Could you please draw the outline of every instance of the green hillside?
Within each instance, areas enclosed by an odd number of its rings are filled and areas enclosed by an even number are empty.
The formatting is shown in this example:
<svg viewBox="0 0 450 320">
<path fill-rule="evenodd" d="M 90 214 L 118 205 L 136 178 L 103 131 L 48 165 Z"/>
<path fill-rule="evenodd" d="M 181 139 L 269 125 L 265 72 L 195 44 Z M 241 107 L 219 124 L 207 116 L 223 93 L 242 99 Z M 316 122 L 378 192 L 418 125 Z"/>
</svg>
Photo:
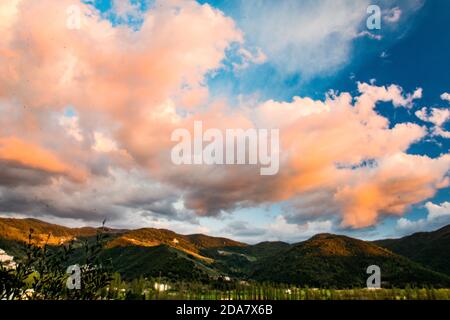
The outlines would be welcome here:
<svg viewBox="0 0 450 320">
<path fill-rule="evenodd" d="M 327 234 L 321 234 L 293 246 L 289 249 L 259 262 L 255 266 L 250 278 L 262 281 L 267 281 L 293 284 L 312 287 L 345 288 L 366 286 L 366 280 L 368 276 L 365 271 L 369 265 L 378 265 L 381 269 L 382 286 L 386 287 L 410 285 L 415 286 L 431 285 L 437 287 L 450 287 L 450 277 L 427 269 L 407 259 L 368 242 L 347 237 Z"/>
<path fill-rule="evenodd" d="M 446 274 L 450 276 L 450 225 L 449 225 L 438 230 L 431 232 L 422 232 L 398 239 L 389 239 L 376 241 L 373 243 L 386 248 L 398 254 L 406 257 L 432 269 Z"/>
<path fill-rule="evenodd" d="M 381 269 L 382 287 L 429 286 L 450 288 L 449 264 L 450 258 L 449 226 L 433 232 L 416 234 L 400 239 L 392 239 L 370 242 L 332 234 L 320 234 L 300 243 L 292 244 L 281 242 L 264 242 L 254 245 L 249 245 L 233 240 L 199 234 L 191 235 L 182 235 L 166 229 L 145 228 L 133 230 L 100 229 L 106 236 L 102 258 L 106 261 L 110 261 L 114 272 L 118 272 L 127 280 L 138 278 L 163 276 L 175 280 L 195 280 L 206 281 L 226 277 L 238 280 L 246 280 L 314 287 L 341 288 L 365 287 L 367 277 L 366 270 L 369 265 L 378 265 Z M 81 243 L 86 240 L 93 241 L 100 228 L 70 228 L 47 223 L 34 219 L 8 219 L 0 218 L 0 247 L 17 260 L 24 254 L 24 244 L 28 239 L 29 230 L 33 229 L 33 241 L 38 245 L 48 244 L 53 247 L 69 242 L 73 243 L 75 250 L 67 264 L 82 263 Z"/>
</svg>

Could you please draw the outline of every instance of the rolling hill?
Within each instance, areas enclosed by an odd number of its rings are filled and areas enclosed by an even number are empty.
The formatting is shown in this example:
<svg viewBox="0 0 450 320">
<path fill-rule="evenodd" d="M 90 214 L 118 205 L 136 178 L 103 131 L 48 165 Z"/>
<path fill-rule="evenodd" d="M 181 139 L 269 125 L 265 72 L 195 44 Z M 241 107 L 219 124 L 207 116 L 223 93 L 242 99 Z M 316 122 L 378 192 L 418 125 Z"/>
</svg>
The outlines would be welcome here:
<svg viewBox="0 0 450 320">
<path fill-rule="evenodd" d="M 91 227 L 81 228 L 70 228 L 53 224 L 30 218 L 24 219 L 0 218 L 0 236 L 4 239 L 18 241 L 28 241 L 30 230 L 33 230 L 34 240 L 40 245 L 46 242 L 49 244 L 59 244 L 70 240 L 78 236 L 91 236 L 96 234 L 96 229 Z"/>
<path fill-rule="evenodd" d="M 398 254 L 406 257 L 432 269 L 446 274 L 450 276 L 450 225 L 449 225 L 438 230 L 431 232 L 420 232 L 398 239 L 388 239 L 376 241 L 374 243 L 382 247 L 384 247 Z"/>
<path fill-rule="evenodd" d="M 333 234 L 320 234 L 300 243 L 292 244 L 281 242 L 264 242 L 252 245 L 224 238 L 212 237 L 203 234 L 183 235 L 166 229 L 145 228 L 129 230 L 103 229 L 108 235 L 102 257 L 110 259 L 114 271 L 119 272 L 126 279 L 133 279 L 142 276 L 164 276 L 177 280 L 205 280 L 222 276 L 228 276 L 235 279 L 292 284 L 314 287 L 347 288 L 352 287 L 364 287 L 368 276 L 365 272 L 368 266 L 374 264 L 380 266 L 382 273 L 382 286 L 387 287 L 392 286 L 403 287 L 407 285 L 418 286 L 450 287 L 450 277 L 447 273 L 450 259 L 449 254 L 449 235 L 450 225 L 434 232 L 416 234 L 400 239 L 390 239 L 370 242 Z M 80 242 L 85 239 L 92 239 L 98 232 L 99 228 L 70 228 L 48 223 L 34 219 L 10 219 L 0 218 L 0 248 L 20 259 L 24 251 L 23 243 L 27 241 L 30 228 L 34 230 L 33 237 L 38 245 L 48 244 L 54 247 L 68 241 Z M 82 252 L 76 251 L 71 262 L 77 262 Z"/>
<path fill-rule="evenodd" d="M 201 250 L 218 248 L 223 246 L 238 247 L 247 246 L 242 243 L 228 239 L 208 236 L 200 234 L 188 235 L 181 235 L 169 230 L 162 229 L 146 228 L 134 230 L 119 230 L 107 228 L 102 228 L 108 235 L 102 258 L 111 259 L 114 270 L 121 273 L 126 279 L 130 279 L 141 276 L 156 276 L 161 275 L 176 279 L 184 279 L 188 280 L 197 279 L 213 276 L 218 277 L 221 273 L 212 267 L 213 259 L 200 253 Z M 32 238 L 34 243 L 40 246 L 46 243 L 51 246 L 56 246 L 71 241 L 79 241 L 94 238 L 100 228 L 70 228 L 48 223 L 35 219 L 20 219 L 0 218 L 0 247 L 19 259 L 23 256 L 26 243 L 31 229 L 33 230 Z M 82 254 L 76 249 L 70 263 L 78 263 Z"/>
<path fill-rule="evenodd" d="M 427 269 L 409 259 L 393 253 L 372 243 L 344 236 L 328 234 L 319 234 L 306 241 L 295 244 L 289 248 L 272 256 L 257 262 L 250 277 L 260 281 L 269 281 L 316 287 L 343 288 L 364 287 L 368 276 L 365 271 L 369 265 L 378 265 L 381 269 L 382 287 L 403 286 L 407 283 L 414 286 L 432 285 L 436 287 L 450 287 L 450 277 Z"/>
<path fill-rule="evenodd" d="M 245 244 L 235 241 L 223 238 L 217 238 L 199 234 L 191 235 L 181 235 L 169 230 L 150 228 L 145 228 L 141 229 L 133 230 L 124 233 L 112 240 L 107 244 L 107 248 L 135 246 L 146 247 L 153 247 L 163 245 L 182 251 L 199 259 L 203 259 L 209 262 L 213 261 L 209 258 L 200 254 L 200 250 L 204 249 L 219 248 L 225 246 L 231 246 L 240 247 L 245 246 Z"/>
</svg>

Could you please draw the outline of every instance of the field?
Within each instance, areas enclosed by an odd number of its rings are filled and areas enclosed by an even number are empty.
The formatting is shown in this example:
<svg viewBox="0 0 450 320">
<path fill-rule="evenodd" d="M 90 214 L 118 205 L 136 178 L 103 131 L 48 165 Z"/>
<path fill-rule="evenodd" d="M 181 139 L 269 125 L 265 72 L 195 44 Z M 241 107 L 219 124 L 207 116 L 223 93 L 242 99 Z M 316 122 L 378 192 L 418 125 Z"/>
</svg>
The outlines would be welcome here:
<svg viewBox="0 0 450 320">
<path fill-rule="evenodd" d="M 190 291 L 175 291 L 161 292 L 153 291 L 149 293 L 144 293 L 140 297 L 136 295 L 118 294 L 117 299 L 129 299 L 131 295 L 134 299 L 157 300 L 450 300 L 450 289 L 381 289 L 377 290 L 359 289 L 340 290 L 326 289 L 312 289 L 302 288 L 292 289 L 288 292 L 279 288 L 266 287 L 253 290 L 248 290 L 238 291 L 234 290 L 230 291 L 209 290 L 196 292 Z"/>
<path fill-rule="evenodd" d="M 193 283 L 162 283 L 155 279 L 148 280 L 144 279 L 134 280 L 130 283 L 124 282 L 116 275 L 110 286 L 102 295 L 110 299 L 167 300 L 450 300 L 450 289 L 418 288 L 408 288 L 372 289 L 360 288 L 340 290 L 334 289 L 302 288 L 285 285 L 248 283 L 224 283 L 221 288 L 212 288 L 211 284 Z"/>
</svg>

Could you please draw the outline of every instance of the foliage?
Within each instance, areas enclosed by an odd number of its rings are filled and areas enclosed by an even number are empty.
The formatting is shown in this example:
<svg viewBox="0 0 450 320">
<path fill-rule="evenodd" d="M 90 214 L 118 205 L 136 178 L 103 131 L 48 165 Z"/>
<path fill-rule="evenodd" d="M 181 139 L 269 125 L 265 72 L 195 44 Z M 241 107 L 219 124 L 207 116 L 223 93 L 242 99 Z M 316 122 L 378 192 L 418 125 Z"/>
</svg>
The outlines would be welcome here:
<svg viewBox="0 0 450 320">
<path fill-rule="evenodd" d="M 438 230 L 430 232 L 422 232 L 398 239 L 390 239 L 375 241 L 375 244 L 388 249 L 398 254 L 406 257 L 436 271 L 450 275 L 450 224 Z"/>
<path fill-rule="evenodd" d="M 98 231 L 94 242 L 91 242 L 86 239 L 81 248 L 84 254 L 80 270 L 81 288 L 72 290 L 68 289 L 66 285 L 69 274 L 66 272 L 71 255 L 74 251 L 73 241 L 56 247 L 48 245 L 47 241 L 42 247 L 33 242 L 33 236 L 34 230 L 30 229 L 28 241 L 25 250 L 26 254 L 24 258 L 17 262 L 15 269 L 8 268 L 0 264 L 0 298 L 13 300 L 22 299 L 56 300 L 63 299 L 97 299 L 101 298 L 101 289 L 105 288 L 109 283 L 111 279 L 109 266 L 102 263 L 100 257 L 105 239 L 103 228 Z"/>
<path fill-rule="evenodd" d="M 172 281 L 167 278 L 145 278 L 141 277 L 130 282 L 123 281 L 119 274 L 115 274 L 114 279 L 108 288 L 108 297 L 112 299 L 127 300 L 140 300 L 144 299 L 149 300 L 450 300 L 450 289 L 442 289 L 411 287 L 409 286 L 403 289 L 396 288 L 372 290 L 360 288 L 340 290 L 334 289 L 325 289 L 292 286 L 284 284 L 266 283 L 239 281 L 225 281 L 221 279 L 212 280 L 208 283 L 185 281 Z M 169 286 L 167 290 L 160 291 L 155 288 L 154 283 L 163 283 Z"/>
</svg>

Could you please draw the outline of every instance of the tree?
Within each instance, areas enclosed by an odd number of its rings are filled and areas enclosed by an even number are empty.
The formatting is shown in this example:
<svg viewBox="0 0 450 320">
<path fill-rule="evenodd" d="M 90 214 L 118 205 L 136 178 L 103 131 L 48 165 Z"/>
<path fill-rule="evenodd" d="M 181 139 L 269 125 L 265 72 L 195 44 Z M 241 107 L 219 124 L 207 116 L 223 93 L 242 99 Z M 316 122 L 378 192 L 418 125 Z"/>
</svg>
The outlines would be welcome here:
<svg viewBox="0 0 450 320">
<path fill-rule="evenodd" d="M 102 261 L 100 257 L 103 249 L 105 236 L 104 222 L 102 227 L 98 230 L 94 241 L 84 240 L 80 249 L 82 253 L 82 263 L 80 267 L 80 279 L 81 287 L 77 289 L 69 289 L 66 284 L 69 275 L 66 271 L 75 249 L 73 241 L 57 247 L 51 247 L 46 243 L 41 247 L 33 243 L 33 229 L 30 229 L 25 258 L 17 262 L 15 269 L 8 268 L 0 263 L 0 299 L 16 300 L 21 299 L 38 299 L 42 300 L 79 299 L 102 299 L 102 291 L 111 281 L 110 261 Z"/>
</svg>

